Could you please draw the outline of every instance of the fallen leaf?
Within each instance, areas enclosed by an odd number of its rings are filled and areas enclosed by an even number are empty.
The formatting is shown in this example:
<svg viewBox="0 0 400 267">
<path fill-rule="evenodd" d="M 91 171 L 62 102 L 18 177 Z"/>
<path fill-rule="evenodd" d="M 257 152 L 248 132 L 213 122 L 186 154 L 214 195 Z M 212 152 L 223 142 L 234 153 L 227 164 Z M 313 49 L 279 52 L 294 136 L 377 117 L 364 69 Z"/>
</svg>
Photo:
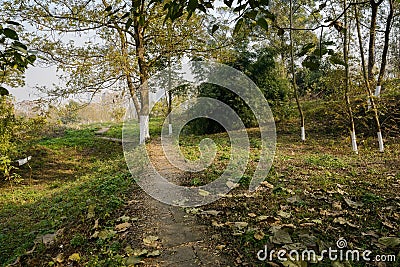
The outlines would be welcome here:
<svg viewBox="0 0 400 267">
<path fill-rule="evenodd" d="M 377 238 L 379 238 L 379 235 L 374 231 L 371 230 L 366 232 L 364 233 L 365 232 L 360 233 L 364 236 L 371 236 Z"/>
<path fill-rule="evenodd" d="M 303 244 L 301 243 L 293 243 L 291 244 L 286 244 L 286 245 L 281 248 L 283 248 L 289 251 L 293 250 L 294 252 L 294 250 L 298 251 L 302 251 L 308 248 Z"/>
<path fill-rule="evenodd" d="M 333 211 L 325 210 L 321 210 L 320 213 L 320 215 L 327 216 L 337 217 L 338 216 L 343 215 L 343 212 L 341 211 Z"/>
<path fill-rule="evenodd" d="M 130 245 L 127 245 L 124 250 L 127 255 L 129 256 L 134 255 L 134 251 Z"/>
<path fill-rule="evenodd" d="M 355 208 L 359 208 L 363 206 L 364 204 L 360 202 L 356 202 L 351 200 L 350 198 L 344 197 L 343 198 L 344 200 L 349 207 L 357 209 Z"/>
<path fill-rule="evenodd" d="M 318 238 L 312 235 L 306 234 L 300 234 L 299 237 L 300 240 L 302 244 L 303 244 L 307 247 L 315 247 L 317 244 Z"/>
<path fill-rule="evenodd" d="M 49 245 L 53 243 L 54 243 L 56 236 L 56 234 L 46 234 L 42 236 L 42 243 L 45 245 Z"/>
<path fill-rule="evenodd" d="M 216 216 L 221 213 L 221 211 L 211 210 L 205 210 L 207 211 L 202 211 L 201 214 L 205 215 L 209 215 Z"/>
<path fill-rule="evenodd" d="M 239 187 L 239 184 L 237 183 L 231 182 L 233 181 L 228 181 L 227 183 L 226 181 L 226 186 L 231 189 L 233 189 Z"/>
<path fill-rule="evenodd" d="M 92 235 L 91 238 L 98 238 L 98 236 L 100 232 L 99 231 L 95 231 Z"/>
<path fill-rule="evenodd" d="M 281 218 L 285 218 L 287 219 L 291 217 L 291 214 L 288 212 L 286 212 L 281 210 L 279 211 L 278 211 L 277 215 L 281 217 Z"/>
<path fill-rule="evenodd" d="M 131 256 L 127 258 L 126 257 L 125 264 L 128 266 L 135 266 L 143 262 L 140 258 L 133 256 Z"/>
<path fill-rule="evenodd" d="M 289 228 L 294 229 L 297 227 L 293 224 L 291 223 L 289 224 L 282 224 L 280 225 L 282 229 L 283 228 Z"/>
<path fill-rule="evenodd" d="M 94 226 L 91 228 L 94 230 L 99 228 L 99 219 L 96 219 L 95 222 Z"/>
<path fill-rule="evenodd" d="M 185 208 L 185 212 L 188 214 L 197 214 L 202 211 L 200 210 L 202 209 L 196 208 L 187 208 L 186 210 Z"/>
<path fill-rule="evenodd" d="M 378 239 L 378 241 L 379 243 L 385 245 L 386 247 L 393 248 L 398 246 L 399 244 L 400 246 L 400 238 L 394 237 L 382 237 Z"/>
<path fill-rule="evenodd" d="M 315 223 L 311 222 L 304 222 L 306 223 L 302 223 L 301 222 L 300 227 L 310 227 L 315 226 Z"/>
<path fill-rule="evenodd" d="M 273 243 L 278 244 L 288 244 L 293 243 L 289 234 L 285 229 L 279 229 L 274 232 L 273 236 L 270 237 L 270 241 Z"/>
<path fill-rule="evenodd" d="M 281 220 L 272 216 L 260 215 L 262 216 L 258 216 L 256 219 L 257 222 L 267 221 L 268 223 L 272 223 L 276 221 L 280 221 Z"/>
<path fill-rule="evenodd" d="M 283 187 L 282 186 L 282 190 L 292 195 L 295 195 L 295 192 L 291 189 Z"/>
<path fill-rule="evenodd" d="M 122 216 L 117 219 L 119 221 L 125 222 L 129 222 L 131 219 L 129 216 L 125 215 Z"/>
<path fill-rule="evenodd" d="M 160 250 L 155 250 L 153 251 L 148 253 L 147 256 L 150 257 L 154 257 L 162 255 L 161 254 Z"/>
<path fill-rule="evenodd" d="M 260 230 L 258 232 L 257 230 L 254 234 L 254 238 L 257 240 L 262 240 L 265 236 L 264 232 Z"/>
<path fill-rule="evenodd" d="M 113 237 L 116 233 L 116 232 L 112 230 L 108 230 L 107 229 L 100 231 L 97 235 L 98 238 L 105 240 Z"/>
<path fill-rule="evenodd" d="M 244 228 L 248 226 L 248 223 L 246 222 L 235 222 L 234 225 L 235 227 L 240 229 Z"/>
<path fill-rule="evenodd" d="M 222 250 L 227 246 L 225 245 L 218 245 L 217 244 L 216 249 L 221 250 Z"/>
<path fill-rule="evenodd" d="M 248 192 L 244 193 L 244 196 L 247 198 L 251 198 L 256 196 L 258 194 L 254 193 L 246 193 Z"/>
<path fill-rule="evenodd" d="M 144 245 L 148 246 L 155 247 L 157 246 L 156 241 L 160 238 L 157 236 L 150 235 L 144 238 L 143 239 Z"/>
<path fill-rule="evenodd" d="M 333 261 L 332 263 L 332 267 L 351 267 L 352 265 L 347 261 L 339 262 L 341 261 Z"/>
<path fill-rule="evenodd" d="M 261 182 L 261 186 L 262 184 L 265 188 L 266 187 L 270 189 L 273 189 L 274 187 L 275 186 L 266 181 L 262 181 L 264 182 Z"/>
<path fill-rule="evenodd" d="M 342 217 L 338 217 L 334 219 L 333 223 L 338 223 L 342 225 L 346 225 L 346 224 L 351 227 L 356 228 L 358 228 L 358 226 L 348 221 L 344 218 Z"/>
<path fill-rule="evenodd" d="M 204 197 L 211 195 L 209 194 L 211 193 L 207 191 L 202 189 L 199 189 L 198 193 L 200 193 L 198 194 Z"/>
<path fill-rule="evenodd" d="M 396 229 L 396 228 L 391 222 L 387 221 L 382 221 L 382 224 L 387 227 L 391 229 Z"/>
<path fill-rule="evenodd" d="M 80 261 L 80 257 L 79 253 L 72 253 L 74 254 L 70 255 L 68 259 L 71 261 L 77 262 Z"/>
<path fill-rule="evenodd" d="M 340 210 L 342 209 L 341 203 L 337 201 L 334 201 L 332 204 L 332 208 Z"/>
<path fill-rule="evenodd" d="M 301 261 L 291 261 L 289 258 L 285 261 L 281 262 L 282 265 L 286 267 L 307 267 L 307 262 Z"/>
<path fill-rule="evenodd" d="M 148 250 L 146 249 L 135 249 L 134 251 L 133 249 L 132 255 L 138 257 L 146 255 L 148 252 Z"/>
<path fill-rule="evenodd" d="M 297 202 L 301 202 L 302 200 L 299 196 L 295 195 L 294 196 L 287 198 L 287 202 L 293 204 Z"/>
<path fill-rule="evenodd" d="M 53 257 L 53 261 L 57 263 L 62 263 L 64 260 L 64 255 L 63 253 L 59 253 L 54 259 Z"/>
<path fill-rule="evenodd" d="M 322 220 L 318 219 L 314 219 L 311 221 L 317 224 L 322 224 Z"/>
<path fill-rule="evenodd" d="M 248 213 L 248 216 L 252 218 L 256 217 L 257 215 L 254 213 Z"/>
<path fill-rule="evenodd" d="M 212 222 L 212 226 L 219 227 L 221 227 L 225 225 L 225 223 L 218 223 L 217 221 L 213 220 Z"/>
<path fill-rule="evenodd" d="M 131 227 L 132 224 L 128 222 L 124 222 L 124 223 L 119 224 L 115 226 L 115 230 L 118 232 L 122 232 L 126 231 L 129 227 Z"/>
</svg>

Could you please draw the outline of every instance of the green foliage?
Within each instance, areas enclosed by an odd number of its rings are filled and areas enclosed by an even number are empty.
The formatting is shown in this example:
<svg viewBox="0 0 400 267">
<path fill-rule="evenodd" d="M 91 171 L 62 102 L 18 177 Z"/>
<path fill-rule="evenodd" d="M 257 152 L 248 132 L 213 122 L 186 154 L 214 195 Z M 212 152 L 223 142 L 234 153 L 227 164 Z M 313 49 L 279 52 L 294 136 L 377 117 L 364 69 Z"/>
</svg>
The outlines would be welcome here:
<svg viewBox="0 0 400 267">
<path fill-rule="evenodd" d="M 310 156 L 305 159 L 305 162 L 311 165 L 313 165 L 324 168 L 334 169 L 343 168 L 347 167 L 347 164 L 341 159 L 328 154 L 324 154 L 320 155 L 314 155 Z"/>
<path fill-rule="evenodd" d="M 263 49 L 256 52 L 250 52 L 245 48 L 239 47 L 236 52 L 232 61 L 224 63 L 246 74 L 260 89 L 268 101 L 276 108 L 280 108 L 280 103 L 288 98 L 290 88 L 288 80 L 280 75 L 276 69 L 274 54 L 270 49 Z M 257 126 L 257 122 L 253 113 L 246 103 L 237 95 L 228 89 L 212 84 L 203 84 L 199 86 L 198 93 L 200 97 L 207 97 L 216 99 L 230 106 L 240 118 L 246 127 L 253 127 Z M 200 118 L 192 121 L 187 125 L 187 131 L 193 133 L 201 134 L 222 132 L 224 128 L 215 121 L 205 118 Z M 213 110 L 213 106 L 207 107 L 202 106 L 197 108 Z"/>
<path fill-rule="evenodd" d="M 383 198 L 379 196 L 374 194 L 374 193 L 367 192 L 362 196 L 362 200 L 364 203 L 373 204 L 377 204 L 382 201 L 383 201 Z"/>
<path fill-rule="evenodd" d="M 46 122 L 46 118 L 39 116 L 30 118 L 16 117 L 14 110 L 14 106 L 12 102 L 12 98 L 8 96 L 0 96 L 0 177 L 1 177 L 12 182 L 18 182 L 22 180 L 21 176 L 14 171 L 18 169 L 15 160 L 27 156 L 25 152 L 31 141 L 37 138 L 41 134 L 41 129 Z"/>
<path fill-rule="evenodd" d="M 70 100 L 66 105 L 58 110 L 58 115 L 60 119 L 63 124 L 68 124 L 75 123 L 79 121 L 79 114 L 78 116 L 79 110 L 81 105 L 77 102 L 72 100 Z"/>
<path fill-rule="evenodd" d="M 7 89 L 3 87 L 3 83 L 9 84 L 13 84 L 9 76 L 13 76 L 15 73 L 15 71 L 19 71 L 19 74 L 24 73 L 28 66 L 33 64 L 36 60 L 36 56 L 29 52 L 27 46 L 19 41 L 19 36 L 15 28 L 19 28 L 20 24 L 16 22 L 12 21 L 5 21 L 0 24 L 0 75 L 1 79 L 0 84 L 0 96 L 8 95 L 9 93 Z"/>
<path fill-rule="evenodd" d="M 122 122 L 123 119 L 126 112 L 126 109 L 123 107 L 115 107 L 114 109 L 113 107 L 112 114 L 112 118 L 117 122 Z"/>
<path fill-rule="evenodd" d="M 86 238 L 82 235 L 78 233 L 79 234 L 74 235 L 74 236 L 70 241 L 71 246 L 75 248 L 78 247 L 83 246 L 86 242 Z"/>
<path fill-rule="evenodd" d="M 17 153 L 17 148 L 13 140 L 14 135 L 14 131 L 16 127 L 16 119 L 14 113 L 14 109 L 10 98 L 6 96 L 0 96 L 0 158 L 0 172 L 5 179 L 11 179 L 12 175 L 12 171 L 15 167 L 11 166 L 12 160 L 11 160 Z"/>
</svg>

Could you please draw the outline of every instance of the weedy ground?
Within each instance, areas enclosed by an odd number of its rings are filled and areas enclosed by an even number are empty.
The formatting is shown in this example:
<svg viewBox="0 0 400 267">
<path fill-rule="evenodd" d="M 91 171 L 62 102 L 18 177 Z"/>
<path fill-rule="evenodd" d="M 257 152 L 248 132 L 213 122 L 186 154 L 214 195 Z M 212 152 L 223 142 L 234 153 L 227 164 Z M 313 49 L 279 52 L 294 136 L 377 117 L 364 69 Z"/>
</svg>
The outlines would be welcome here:
<svg viewBox="0 0 400 267">
<path fill-rule="evenodd" d="M 386 137 L 385 153 L 377 152 L 376 139 L 367 137 L 359 141 L 359 156 L 351 152 L 349 136 L 323 134 L 317 126 L 307 131 L 307 141 L 300 143 L 296 123 L 277 124 L 277 148 L 273 165 L 262 186 L 253 193 L 247 191 L 261 149 L 257 129 L 249 129 L 251 148 L 250 163 L 237 188 L 218 201 L 198 209 L 186 209 L 188 216 L 194 216 L 199 224 L 208 226 L 211 245 L 232 262 L 231 266 L 281 266 L 349 266 L 344 263 L 326 261 L 312 262 L 278 261 L 275 256 L 272 261 L 259 261 L 256 253 L 267 245 L 269 249 L 312 249 L 319 251 L 330 246 L 334 248 L 338 239 L 345 238 L 349 249 L 372 250 L 374 254 L 397 255 L 397 263 L 387 263 L 387 266 L 399 266 L 400 208 L 400 145 L 397 138 Z M 121 125 L 110 123 L 63 130 L 56 135 L 43 136 L 28 152 L 34 157 L 30 163 L 32 175 L 27 164 L 18 171 L 25 180 L 12 186 L 7 182 L 1 182 L 0 209 L 0 265 L 13 264 L 17 266 L 119 266 L 133 265 L 148 257 L 157 257 L 158 253 L 144 250 L 142 238 L 148 227 L 137 220 L 151 215 L 145 208 L 136 210 L 137 214 L 124 215 L 127 203 L 140 202 L 142 191 L 135 183 L 125 164 L 122 148 L 119 144 L 96 138 L 95 131 L 105 126 L 112 127 L 105 135 L 117 138 L 121 137 Z M 199 155 L 198 143 L 205 137 L 213 139 L 218 149 L 217 156 L 213 164 L 203 172 L 181 176 L 181 185 L 197 186 L 207 183 L 219 177 L 230 159 L 230 142 L 226 133 L 204 136 L 187 135 L 180 138 L 181 149 L 188 159 L 195 160 Z M 160 132 L 162 120 L 154 118 L 151 122 L 151 132 L 153 136 Z M 130 224 L 129 239 L 124 232 L 124 222 Z M 363 266 L 377 263 L 349 262 L 353 266 Z M 130 255 L 135 255 L 138 261 L 126 262 Z M 152 139 L 148 145 L 156 144 L 157 139 Z"/>
</svg>

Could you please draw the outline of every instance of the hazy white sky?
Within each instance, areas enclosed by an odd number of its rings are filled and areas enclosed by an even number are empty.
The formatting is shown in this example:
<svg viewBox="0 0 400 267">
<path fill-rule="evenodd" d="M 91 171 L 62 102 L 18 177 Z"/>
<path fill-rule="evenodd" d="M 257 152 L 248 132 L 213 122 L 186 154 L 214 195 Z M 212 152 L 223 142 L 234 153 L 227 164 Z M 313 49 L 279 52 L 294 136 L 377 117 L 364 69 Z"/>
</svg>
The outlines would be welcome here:
<svg viewBox="0 0 400 267">
<path fill-rule="evenodd" d="M 43 68 L 34 66 L 30 66 L 26 71 L 25 76 L 25 86 L 20 88 L 9 88 L 10 93 L 15 97 L 17 102 L 25 100 L 31 100 L 39 98 L 40 96 L 38 91 L 33 88 L 36 86 L 50 86 L 54 83 L 58 84 L 59 81 L 56 75 L 56 68 L 55 66 L 47 68 Z"/>
</svg>

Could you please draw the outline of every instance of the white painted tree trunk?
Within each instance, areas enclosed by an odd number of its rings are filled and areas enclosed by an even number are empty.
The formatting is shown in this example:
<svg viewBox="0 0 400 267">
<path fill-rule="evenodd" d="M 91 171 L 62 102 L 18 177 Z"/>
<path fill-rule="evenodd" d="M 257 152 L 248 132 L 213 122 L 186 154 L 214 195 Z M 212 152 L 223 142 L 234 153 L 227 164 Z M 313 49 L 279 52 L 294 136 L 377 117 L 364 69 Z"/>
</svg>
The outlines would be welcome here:
<svg viewBox="0 0 400 267">
<path fill-rule="evenodd" d="M 358 154 L 358 150 L 356 138 L 356 135 L 355 131 L 352 131 L 351 133 L 352 149 L 356 154 Z"/>
<path fill-rule="evenodd" d="M 374 93 L 375 97 L 380 97 L 381 90 L 381 86 L 376 86 L 375 93 L 375 95 Z"/>
<path fill-rule="evenodd" d="M 379 150 L 380 152 L 384 152 L 384 145 L 381 132 L 377 132 L 379 146 Z"/>
<path fill-rule="evenodd" d="M 169 126 L 168 130 L 169 128 L 169 135 L 171 136 L 173 132 L 172 130 L 173 128 L 172 129 L 172 125 L 170 122 Z"/>
<path fill-rule="evenodd" d="M 301 127 L 301 140 L 304 141 L 306 140 L 305 133 L 305 127 Z"/>
<path fill-rule="evenodd" d="M 140 144 L 144 144 L 146 139 L 149 138 L 150 138 L 149 131 L 149 116 L 147 115 L 148 116 L 141 115 L 140 118 Z"/>
<path fill-rule="evenodd" d="M 376 86 L 374 96 L 376 97 L 380 97 L 381 90 L 381 86 Z M 368 100 L 368 110 L 372 109 L 371 108 L 371 102 L 369 98 Z"/>
</svg>

